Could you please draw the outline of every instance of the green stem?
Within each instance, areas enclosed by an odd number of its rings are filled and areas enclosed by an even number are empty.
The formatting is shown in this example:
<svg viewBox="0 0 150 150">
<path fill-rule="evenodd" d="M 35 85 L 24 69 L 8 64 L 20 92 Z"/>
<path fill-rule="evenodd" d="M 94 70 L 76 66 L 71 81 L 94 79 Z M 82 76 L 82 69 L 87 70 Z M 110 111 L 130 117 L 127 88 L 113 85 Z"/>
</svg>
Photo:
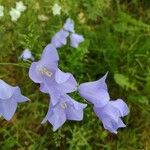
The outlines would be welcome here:
<svg viewBox="0 0 150 150">
<path fill-rule="evenodd" d="M 24 65 L 26 64 L 16 63 L 9 63 L 5 62 L 7 63 L 0 63 L 0 65 L 10 65 L 24 68 L 29 68 L 29 64 Z"/>
</svg>

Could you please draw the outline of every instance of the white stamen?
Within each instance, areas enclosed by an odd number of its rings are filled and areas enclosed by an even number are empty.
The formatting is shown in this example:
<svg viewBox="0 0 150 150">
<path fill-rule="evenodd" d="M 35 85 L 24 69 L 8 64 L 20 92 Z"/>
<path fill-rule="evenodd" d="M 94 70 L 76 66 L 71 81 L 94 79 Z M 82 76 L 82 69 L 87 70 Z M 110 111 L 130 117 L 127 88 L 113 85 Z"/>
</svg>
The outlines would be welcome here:
<svg viewBox="0 0 150 150">
<path fill-rule="evenodd" d="M 52 72 L 45 67 L 42 67 L 38 68 L 38 71 L 43 75 L 50 77 L 52 76 Z"/>
<path fill-rule="evenodd" d="M 60 104 L 62 109 L 66 109 L 67 108 L 67 104 L 64 102 L 63 102 Z"/>
</svg>

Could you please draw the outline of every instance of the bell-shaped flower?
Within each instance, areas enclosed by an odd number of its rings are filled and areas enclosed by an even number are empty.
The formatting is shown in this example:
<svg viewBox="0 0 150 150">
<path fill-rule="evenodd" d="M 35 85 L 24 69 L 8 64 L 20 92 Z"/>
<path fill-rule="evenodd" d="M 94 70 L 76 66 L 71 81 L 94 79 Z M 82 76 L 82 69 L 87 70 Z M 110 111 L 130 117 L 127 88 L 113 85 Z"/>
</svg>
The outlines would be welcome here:
<svg viewBox="0 0 150 150">
<path fill-rule="evenodd" d="M 49 44 L 44 50 L 42 56 L 41 60 L 40 60 L 37 62 L 33 62 L 31 65 L 29 72 L 29 77 L 36 83 L 40 83 L 40 90 L 45 93 L 51 94 L 55 94 L 55 93 L 59 95 L 59 94 L 70 93 L 77 90 L 77 83 L 75 79 L 71 73 L 65 73 L 61 71 L 58 67 L 58 61 L 59 59 L 57 51 L 55 47 L 51 44 Z M 52 100 L 52 104 L 55 105 L 58 101 L 58 99 L 54 101 Z"/>
<path fill-rule="evenodd" d="M 120 99 L 113 101 L 109 101 L 108 104 L 107 104 L 103 107 L 94 107 L 94 110 L 99 119 L 102 121 L 104 128 L 108 130 L 113 133 L 117 133 L 117 129 L 119 128 L 126 127 L 126 126 L 122 121 L 120 117 L 124 117 L 125 116 L 129 113 L 129 111 L 128 107 L 124 101 Z"/>
<path fill-rule="evenodd" d="M 51 41 L 51 45 L 52 44 L 57 48 L 63 47 L 62 46 L 67 44 L 67 37 L 69 36 L 69 32 L 62 29 L 54 35 Z"/>
<path fill-rule="evenodd" d="M 28 98 L 22 95 L 19 87 L 14 87 L 9 85 L 2 80 L 0 80 L 0 116 L 3 116 L 6 120 L 10 120 L 13 116 L 17 108 L 17 103 L 21 103 L 29 100 Z"/>
<path fill-rule="evenodd" d="M 99 119 L 102 121 L 104 128 L 108 130 L 113 133 L 117 133 L 117 129 L 121 127 L 125 127 L 125 125 L 120 118 L 125 116 L 129 113 L 129 109 L 125 102 L 123 100 L 119 99 L 115 101 L 110 101 L 110 97 L 108 91 L 107 86 L 105 82 L 107 75 L 106 73 L 106 75 L 97 81 L 84 83 L 79 86 L 79 91 L 80 95 L 90 102 L 94 105 L 94 110 Z"/>
<path fill-rule="evenodd" d="M 75 48 L 77 48 L 81 42 L 85 41 L 84 40 L 83 36 L 75 33 L 72 33 L 70 36 L 70 45 Z"/>
<path fill-rule="evenodd" d="M 31 51 L 29 49 L 25 49 L 22 53 L 19 58 L 25 61 L 31 59 L 33 61 L 34 61 L 34 57 L 32 55 Z"/>
<path fill-rule="evenodd" d="M 29 77 L 36 83 L 43 83 L 47 81 L 49 79 L 51 79 L 52 75 L 53 77 L 56 70 L 57 70 L 59 57 L 58 54 L 58 53 L 55 47 L 51 44 L 50 44 L 46 46 L 42 54 L 41 59 L 37 62 L 33 62 L 30 67 L 29 72 Z"/>
<path fill-rule="evenodd" d="M 105 82 L 107 75 L 106 73 L 106 75 L 102 77 L 102 78 L 97 81 L 89 82 L 81 84 L 80 85 L 78 89 L 81 96 L 83 97 L 91 103 L 94 104 L 95 107 L 102 107 L 104 106 L 109 102 L 110 98 L 108 91 L 107 86 Z"/>
<path fill-rule="evenodd" d="M 53 96 L 51 97 L 51 101 L 54 97 L 54 99 L 59 99 L 59 103 L 56 103 L 58 104 L 54 106 L 50 104 L 46 117 L 43 119 L 42 123 L 45 123 L 47 121 L 51 123 L 53 127 L 53 131 L 55 131 L 62 126 L 65 122 L 67 120 L 81 121 L 83 118 L 83 109 L 88 105 L 80 103 L 76 101 L 69 96 L 65 94 L 66 95 L 56 96 L 55 97 Z"/>
<path fill-rule="evenodd" d="M 68 18 L 65 23 L 63 28 L 65 28 L 63 29 L 69 32 L 74 32 L 72 33 L 76 32 L 74 30 L 74 21 L 72 19 Z"/>
</svg>

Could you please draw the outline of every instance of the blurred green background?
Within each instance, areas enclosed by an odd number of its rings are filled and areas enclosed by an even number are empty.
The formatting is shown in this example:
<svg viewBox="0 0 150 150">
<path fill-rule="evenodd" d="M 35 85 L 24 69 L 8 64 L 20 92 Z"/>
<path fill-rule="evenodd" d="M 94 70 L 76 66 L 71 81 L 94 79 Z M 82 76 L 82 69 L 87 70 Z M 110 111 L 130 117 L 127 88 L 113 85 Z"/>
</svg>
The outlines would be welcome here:
<svg viewBox="0 0 150 150">
<path fill-rule="evenodd" d="M 5 6 L 4 16 L 0 18 L 0 78 L 12 85 L 18 85 L 22 88 L 22 93 L 30 98 L 30 102 L 18 105 L 17 111 L 12 120 L 8 122 L 1 118 L 0 121 L 0 150 L 150 150 L 150 0 L 22 0 L 27 7 L 26 11 L 21 14 L 21 16 L 17 22 L 12 22 L 9 13 L 11 7 L 15 7 L 15 0 L 0 0 L 0 5 Z M 112 99 L 123 98 L 130 108 L 130 114 L 123 119 L 128 128 L 120 129 L 117 135 L 112 134 L 106 131 L 93 112 L 91 104 L 85 111 L 84 121 L 78 122 L 71 122 L 67 121 L 58 131 L 53 132 L 50 124 L 41 125 L 41 122 L 47 112 L 48 108 L 49 97 L 39 91 L 39 86 L 31 81 L 28 76 L 28 69 L 29 63 L 21 61 L 18 58 L 25 48 L 29 48 L 37 60 L 39 59 L 44 47 L 49 43 L 52 36 L 61 28 L 68 17 L 71 17 L 75 22 L 75 28 L 78 34 L 84 34 L 85 40 L 77 49 L 72 48 L 68 45 L 59 49 L 60 61 L 60 68 L 66 72 L 68 71 L 73 73 L 79 83 L 96 80 L 103 76 L 108 70 L 109 73 L 107 81 Z M 51 9 L 56 2 L 62 7 L 61 15 L 54 16 Z M 86 102 L 75 93 L 71 95 L 78 101 Z M 41 15 L 48 19 L 41 19 Z"/>
</svg>

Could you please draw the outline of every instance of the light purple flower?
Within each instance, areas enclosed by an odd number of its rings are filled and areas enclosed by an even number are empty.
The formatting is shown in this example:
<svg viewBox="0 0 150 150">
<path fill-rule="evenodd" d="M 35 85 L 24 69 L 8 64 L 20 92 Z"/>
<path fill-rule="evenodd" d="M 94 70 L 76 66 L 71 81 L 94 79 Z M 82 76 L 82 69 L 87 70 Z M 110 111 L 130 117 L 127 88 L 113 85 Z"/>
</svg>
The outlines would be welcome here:
<svg viewBox="0 0 150 150">
<path fill-rule="evenodd" d="M 17 108 L 17 103 L 21 103 L 29 100 L 28 98 L 22 95 L 19 87 L 14 87 L 9 85 L 2 80 L 0 80 L 0 116 L 3 116 L 6 120 L 10 120 L 13 116 Z"/>
<path fill-rule="evenodd" d="M 56 103 L 58 104 L 54 106 L 50 104 L 48 112 L 46 116 L 43 120 L 42 123 L 45 123 L 47 121 L 51 123 L 53 127 L 53 131 L 55 131 L 62 126 L 65 122 L 67 120 L 81 121 L 83 118 L 83 109 L 88 105 L 80 103 L 76 101 L 69 96 L 65 94 L 66 95 L 62 95 L 58 97 L 59 96 L 53 96 L 52 94 L 51 99 L 52 102 L 52 99 L 59 99 L 59 103 Z"/>
<path fill-rule="evenodd" d="M 67 93 L 70 93 L 77 90 L 77 83 L 75 79 L 71 73 L 65 73 L 61 71 L 58 67 L 58 61 L 59 59 L 57 51 L 55 47 L 51 44 L 49 44 L 44 50 L 41 58 L 42 59 L 37 62 L 33 62 L 31 65 L 29 72 L 29 77 L 36 83 L 40 83 L 40 90 L 45 93 L 51 94 L 55 94 L 59 95 Z M 55 105 L 58 101 L 58 99 L 54 101 L 52 99 L 52 104 Z"/>
<path fill-rule="evenodd" d="M 95 107 L 102 107 L 106 105 L 109 101 L 110 99 L 106 83 L 105 82 L 107 75 L 106 73 L 106 75 L 102 77 L 102 78 L 97 81 L 89 82 L 81 84 L 80 83 L 79 89 L 78 87 L 80 95 L 90 102 L 90 103 L 94 104 Z"/>
<path fill-rule="evenodd" d="M 110 101 L 110 99 L 106 83 L 105 82 L 107 75 L 106 73 L 106 75 L 97 81 L 84 83 L 79 86 L 79 91 L 80 95 L 93 104 L 94 104 L 94 110 L 99 119 L 102 121 L 104 128 L 108 130 L 113 133 L 117 133 L 117 129 L 121 127 L 125 127 L 125 125 L 120 118 L 125 116 L 129 113 L 129 109 L 128 107 L 124 101 L 120 99 L 114 101 Z"/>
<path fill-rule="evenodd" d="M 82 41 L 83 43 L 84 39 L 82 35 L 75 34 L 77 33 L 72 33 L 70 36 L 70 43 L 72 47 L 77 48 Z"/>
<path fill-rule="evenodd" d="M 30 60 L 34 61 L 34 57 L 32 55 L 31 51 L 29 49 L 25 49 L 22 53 L 19 58 L 24 60 L 25 61 L 29 59 L 32 59 Z"/>
<path fill-rule="evenodd" d="M 127 115 L 128 115 L 129 111 L 128 107 L 124 101 L 120 99 L 113 101 L 109 101 L 108 104 L 107 104 L 103 107 L 94 107 L 94 110 L 99 119 L 102 121 L 104 128 L 108 130 L 113 133 L 117 134 L 117 129 L 122 127 L 126 127 L 126 125 L 122 122 L 121 117 L 123 117 Z"/>
<path fill-rule="evenodd" d="M 62 46 L 67 44 L 67 37 L 69 36 L 69 32 L 66 31 L 62 29 L 54 35 L 51 41 L 51 45 L 52 44 L 57 48 L 61 47 Z"/>
<path fill-rule="evenodd" d="M 63 29 L 70 32 L 74 32 L 72 33 L 76 32 L 74 30 L 74 21 L 72 19 L 68 18 L 65 23 L 63 28 L 65 28 Z"/>
</svg>

